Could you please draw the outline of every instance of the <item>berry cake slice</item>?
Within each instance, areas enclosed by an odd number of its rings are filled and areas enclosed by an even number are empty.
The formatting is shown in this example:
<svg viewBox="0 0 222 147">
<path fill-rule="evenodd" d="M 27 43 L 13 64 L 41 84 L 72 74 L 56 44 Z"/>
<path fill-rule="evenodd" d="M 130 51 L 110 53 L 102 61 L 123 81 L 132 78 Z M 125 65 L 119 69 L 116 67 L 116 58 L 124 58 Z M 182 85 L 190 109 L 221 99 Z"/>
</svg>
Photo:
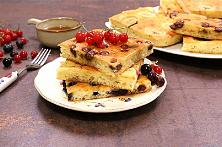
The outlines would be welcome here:
<svg viewBox="0 0 222 147">
<path fill-rule="evenodd" d="M 136 63 L 133 67 L 128 69 L 119 75 L 117 75 L 114 79 L 112 76 L 104 74 L 104 73 L 97 70 L 96 68 L 88 66 L 78 64 L 73 62 L 69 60 L 64 61 L 66 62 L 62 62 L 60 66 L 57 71 L 57 79 L 62 80 L 74 81 L 90 83 L 93 85 L 95 84 L 106 85 L 115 88 L 122 89 L 133 90 L 133 89 L 138 77 L 138 72 L 136 71 L 139 71 L 142 64 L 143 64 L 143 60 L 140 61 Z"/>
<path fill-rule="evenodd" d="M 83 83 L 70 81 L 64 81 L 63 84 L 63 88 L 66 93 L 67 93 L 69 102 L 70 101 L 75 101 L 88 100 L 109 97 L 115 96 L 119 96 L 133 94 L 147 92 L 151 90 L 152 88 L 150 80 L 145 76 L 144 75 L 140 75 L 135 85 L 133 90 L 117 89 L 112 87 L 101 85 L 91 85 L 87 83 Z"/>
<path fill-rule="evenodd" d="M 208 39 L 222 39 L 222 21 L 221 19 L 217 19 L 207 18 L 206 16 L 194 14 L 179 14 L 173 18 L 174 20 L 174 21 L 170 26 L 170 28 L 176 32 L 176 33 L 194 37 Z"/>
<path fill-rule="evenodd" d="M 59 45 L 61 49 L 61 56 L 68 59 L 80 64 L 85 65 L 91 66 L 96 68 L 101 72 L 106 73 L 104 74 L 115 76 L 122 73 L 127 69 L 129 68 L 137 62 L 153 53 L 153 44 L 149 41 L 141 39 L 131 38 L 130 37 L 126 43 L 111 44 L 113 43 L 106 42 L 105 48 L 101 48 L 97 46 L 93 45 L 89 45 L 85 41 L 80 43 L 75 40 L 77 39 L 71 39 L 64 42 L 60 44 Z"/>
</svg>

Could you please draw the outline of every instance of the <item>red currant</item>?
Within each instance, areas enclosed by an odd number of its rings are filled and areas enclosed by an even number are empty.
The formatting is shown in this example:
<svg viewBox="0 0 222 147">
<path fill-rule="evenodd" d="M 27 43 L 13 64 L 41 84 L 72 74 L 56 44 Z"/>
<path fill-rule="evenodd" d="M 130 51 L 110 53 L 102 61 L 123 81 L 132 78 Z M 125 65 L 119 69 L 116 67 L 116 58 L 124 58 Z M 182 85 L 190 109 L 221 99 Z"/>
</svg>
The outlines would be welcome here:
<svg viewBox="0 0 222 147">
<path fill-rule="evenodd" d="M 125 33 L 121 33 L 119 36 L 119 38 L 120 42 L 124 43 L 128 41 L 128 35 Z"/>
<path fill-rule="evenodd" d="M 22 37 L 23 36 L 23 32 L 21 30 L 17 30 L 19 31 L 16 31 L 16 33 L 18 37 Z"/>
<path fill-rule="evenodd" d="M 25 52 L 24 50 L 20 52 L 21 59 L 25 60 L 26 59 L 27 59 L 28 54 L 26 50 Z"/>
<path fill-rule="evenodd" d="M 88 45 L 93 45 L 94 41 L 95 40 L 91 37 L 87 37 L 86 40 L 85 40 Z"/>
<path fill-rule="evenodd" d="M 86 32 L 86 38 L 89 37 L 93 37 L 95 33 L 94 31 L 89 31 L 91 32 Z"/>
<path fill-rule="evenodd" d="M 15 55 L 13 58 L 14 62 L 16 63 L 20 63 L 21 61 L 21 56 L 19 55 Z"/>
<path fill-rule="evenodd" d="M 119 39 L 119 35 L 117 34 L 111 34 L 109 38 L 110 43 L 112 43 L 114 45 L 118 44 Z"/>
<path fill-rule="evenodd" d="M 152 66 L 151 64 L 152 68 L 157 74 L 161 74 L 163 69 L 159 66 L 152 64 Z"/>
<path fill-rule="evenodd" d="M 23 37 L 22 36 L 21 41 L 24 45 L 25 44 L 27 43 L 27 39 Z"/>
<path fill-rule="evenodd" d="M 17 34 L 13 32 L 11 37 L 12 41 L 14 41 L 18 38 Z"/>
<path fill-rule="evenodd" d="M 75 36 L 77 42 L 84 42 L 86 37 L 86 34 L 82 32 L 77 32 Z"/>
<path fill-rule="evenodd" d="M 110 35 L 111 37 L 112 32 L 113 31 L 106 31 L 104 34 L 105 41 L 106 39 L 108 42 Z"/>
<path fill-rule="evenodd" d="M 94 42 L 96 42 L 98 44 L 102 43 L 104 35 L 103 37 L 103 34 L 100 32 L 96 32 L 93 37 Z"/>
<path fill-rule="evenodd" d="M 38 52 L 36 51 L 32 51 L 31 54 L 31 58 L 34 59 L 38 54 Z"/>
<path fill-rule="evenodd" d="M 12 34 L 13 34 L 11 30 L 7 29 L 5 30 L 4 31 L 5 35 L 9 35 L 12 36 Z"/>
<path fill-rule="evenodd" d="M 5 44 L 5 40 L 2 38 L 0 38 L 0 46 L 4 46 Z"/>
<path fill-rule="evenodd" d="M 3 51 L 0 51 L 0 57 L 1 59 L 4 55 Z"/>
<path fill-rule="evenodd" d="M 10 43 L 12 40 L 11 36 L 9 35 L 5 35 L 4 38 L 6 44 Z"/>
</svg>

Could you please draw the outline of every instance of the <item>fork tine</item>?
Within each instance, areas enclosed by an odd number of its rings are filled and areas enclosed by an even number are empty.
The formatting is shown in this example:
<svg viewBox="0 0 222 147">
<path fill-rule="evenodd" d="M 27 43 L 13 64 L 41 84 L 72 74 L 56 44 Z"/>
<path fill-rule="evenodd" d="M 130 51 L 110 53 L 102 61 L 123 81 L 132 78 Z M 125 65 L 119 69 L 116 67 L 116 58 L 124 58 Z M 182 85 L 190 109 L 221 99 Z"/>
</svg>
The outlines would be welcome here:
<svg viewBox="0 0 222 147">
<path fill-rule="evenodd" d="M 43 60 L 41 59 L 44 58 L 45 55 L 48 50 L 49 49 L 44 49 L 42 53 L 40 55 L 38 59 L 34 62 L 32 63 L 35 64 L 39 64 L 39 61 Z"/>
<path fill-rule="evenodd" d="M 40 56 L 38 61 L 36 61 L 36 64 L 40 65 L 41 63 L 44 59 L 47 54 L 47 53 L 49 50 L 50 49 L 46 49 L 42 55 L 43 56 Z"/>
<path fill-rule="evenodd" d="M 42 61 L 40 62 L 40 66 L 41 66 L 46 62 L 51 51 L 52 50 L 48 50 L 47 54 L 46 55 Z"/>
<path fill-rule="evenodd" d="M 34 64 L 36 60 L 40 57 L 42 53 L 45 49 L 42 48 L 41 50 L 36 57 L 32 60 L 31 64 Z"/>
</svg>

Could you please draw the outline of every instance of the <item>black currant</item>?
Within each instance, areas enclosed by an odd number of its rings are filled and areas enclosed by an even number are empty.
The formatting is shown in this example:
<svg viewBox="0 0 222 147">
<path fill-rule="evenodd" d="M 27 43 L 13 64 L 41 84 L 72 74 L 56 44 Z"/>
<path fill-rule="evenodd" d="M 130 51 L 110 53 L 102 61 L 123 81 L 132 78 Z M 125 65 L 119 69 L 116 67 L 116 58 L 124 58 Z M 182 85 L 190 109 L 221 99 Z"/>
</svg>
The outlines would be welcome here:
<svg viewBox="0 0 222 147">
<path fill-rule="evenodd" d="M 142 75 L 148 75 L 148 72 L 149 74 L 152 70 L 152 67 L 148 64 L 143 64 L 141 67 L 141 71 Z"/>
<path fill-rule="evenodd" d="M 4 58 L 2 62 L 5 67 L 9 67 L 12 63 L 12 59 L 10 58 Z"/>
<path fill-rule="evenodd" d="M 12 58 L 16 55 L 18 55 L 18 52 L 14 51 L 13 50 L 10 54 L 10 55 Z"/>
<path fill-rule="evenodd" d="M 165 83 L 165 79 L 161 76 L 157 76 L 157 79 L 156 84 L 158 87 L 162 87 Z"/>
<path fill-rule="evenodd" d="M 155 72 L 151 71 L 152 72 L 149 72 L 147 76 L 150 81 L 151 81 L 151 85 L 155 85 L 157 81 L 157 74 Z"/>
<path fill-rule="evenodd" d="M 24 45 L 24 43 L 20 40 L 22 39 L 18 39 L 16 42 L 16 45 L 18 49 L 22 49 Z"/>
<path fill-rule="evenodd" d="M 13 51 L 13 47 L 12 44 L 5 44 L 3 47 L 3 49 L 5 53 L 9 53 Z"/>
</svg>

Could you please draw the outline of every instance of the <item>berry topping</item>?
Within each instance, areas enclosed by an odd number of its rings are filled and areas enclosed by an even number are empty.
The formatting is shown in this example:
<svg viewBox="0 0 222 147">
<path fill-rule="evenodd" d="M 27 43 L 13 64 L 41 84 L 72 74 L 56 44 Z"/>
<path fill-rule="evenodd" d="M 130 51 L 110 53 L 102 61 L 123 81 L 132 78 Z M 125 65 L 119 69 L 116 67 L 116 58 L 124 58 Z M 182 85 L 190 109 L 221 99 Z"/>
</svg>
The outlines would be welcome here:
<svg viewBox="0 0 222 147">
<path fill-rule="evenodd" d="M 162 68 L 160 66 L 152 64 L 153 65 L 151 65 L 153 69 L 157 74 L 161 74 L 162 72 Z"/>
<path fill-rule="evenodd" d="M 125 52 L 129 50 L 129 46 L 124 44 L 119 47 L 121 47 L 121 51 Z"/>
<path fill-rule="evenodd" d="M 14 55 L 13 59 L 15 63 L 20 63 L 21 61 L 21 56 L 17 54 L 18 55 Z"/>
<path fill-rule="evenodd" d="M 149 74 L 152 70 L 152 67 L 148 64 L 143 64 L 141 67 L 141 71 L 142 75 L 148 75 L 148 72 Z"/>
<path fill-rule="evenodd" d="M 128 40 L 128 35 L 125 33 L 121 33 L 119 36 L 119 41 L 123 43 L 127 42 Z"/>
<path fill-rule="evenodd" d="M 31 58 L 34 59 L 38 54 L 38 52 L 36 51 L 31 51 Z"/>
<path fill-rule="evenodd" d="M 25 60 L 25 58 L 26 60 L 28 55 L 27 51 L 21 51 L 20 53 L 21 59 Z"/>
<path fill-rule="evenodd" d="M 13 51 L 13 47 L 12 44 L 7 44 L 3 46 L 3 49 L 5 53 L 8 53 Z"/>
<path fill-rule="evenodd" d="M 157 78 L 157 74 L 155 72 L 151 71 L 152 72 L 149 72 L 147 76 L 150 81 L 151 81 L 151 85 L 152 85 L 156 84 Z"/>
<path fill-rule="evenodd" d="M 17 34 L 13 32 L 11 37 L 12 41 L 14 41 L 18 38 Z"/>
<path fill-rule="evenodd" d="M 77 42 L 84 42 L 86 38 L 86 34 L 87 33 L 77 32 L 75 36 Z"/>
<path fill-rule="evenodd" d="M 86 40 L 85 40 L 88 45 L 93 45 L 94 41 L 95 40 L 91 37 L 87 37 Z"/>
<path fill-rule="evenodd" d="M 10 58 L 4 58 L 2 62 L 5 67 L 7 67 L 11 66 L 12 62 L 12 59 Z"/>
<path fill-rule="evenodd" d="M 106 31 L 104 34 L 104 36 L 105 40 L 109 40 L 110 35 L 111 37 L 112 32 L 110 31 Z"/>
<path fill-rule="evenodd" d="M 109 38 L 110 43 L 112 43 L 114 45 L 118 44 L 119 40 L 119 35 L 117 34 L 111 34 Z"/>
</svg>

